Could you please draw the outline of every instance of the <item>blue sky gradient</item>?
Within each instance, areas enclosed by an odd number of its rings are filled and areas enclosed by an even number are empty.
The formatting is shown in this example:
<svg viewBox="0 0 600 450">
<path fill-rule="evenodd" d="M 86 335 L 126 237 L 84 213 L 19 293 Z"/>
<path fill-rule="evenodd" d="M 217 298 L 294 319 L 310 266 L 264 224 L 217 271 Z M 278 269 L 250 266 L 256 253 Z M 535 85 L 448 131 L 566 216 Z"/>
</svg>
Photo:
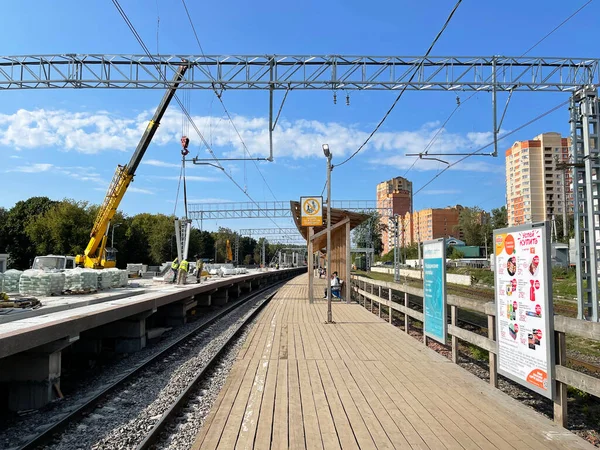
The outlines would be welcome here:
<svg viewBox="0 0 600 450">
<path fill-rule="evenodd" d="M 160 100 L 162 91 L 122 90 L 63 90 L 3 91 L 0 106 L 0 172 L 5 188 L 0 195 L 0 206 L 11 207 L 15 202 L 38 194 L 56 199 L 71 198 L 100 204 L 116 165 L 127 163 L 145 125 Z M 188 6 L 206 54 L 296 54 L 423 55 L 445 20 L 455 1 L 359 1 L 251 2 L 236 1 L 202 2 L 188 0 Z M 395 98 L 395 92 L 350 92 L 350 106 L 346 106 L 343 91 L 334 106 L 331 92 L 293 91 L 287 98 L 278 131 L 274 162 L 258 164 L 278 200 L 288 200 L 321 192 L 325 178 L 325 163 L 320 146 L 327 140 L 334 155 L 334 164 L 353 152 L 378 122 Z M 3 55 L 71 53 L 143 53 L 110 0 L 74 1 L 34 1 L 26 3 L 5 1 L 0 22 L 0 39 Z M 356 158 L 333 172 L 333 199 L 374 199 L 376 183 L 405 173 L 417 190 L 444 166 L 420 161 L 406 174 L 413 160 L 403 154 L 421 150 L 456 106 L 456 93 L 408 92 L 403 97 L 374 140 Z M 519 56 L 587 1 L 545 0 L 488 2 L 465 0 L 431 54 L 445 56 L 500 55 Z M 489 209 L 505 204 L 504 152 L 513 142 L 551 131 L 569 134 L 567 106 L 502 141 L 500 158 L 474 157 L 446 172 L 415 197 L 415 209 L 461 204 Z M 173 104 L 120 207 L 125 213 L 154 212 L 173 213 L 177 188 L 181 112 Z M 151 51 L 163 54 L 200 54 L 180 0 L 122 1 L 122 5 Z M 482 92 L 459 109 L 432 149 L 471 151 L 490 141 L 492 124 L 491 94 Z M 600 16 L 599 2 L 594 2 L 532 51 L 529 56 L 597 57 L 597 33 L 588 18 Z M 227 91 L 222 97 L 252 153 L 264 155 L 267 150 L 268 92 Z M 241 145 L 213 92 L 193 91 L 190 100 L 192 116 L 218 155 L 240 155 Z M 248 200 L 221 172 L 208 166 L 190 168 L 188 191 L 191 201 L 244 201 Z M 568 94 L 537 93 L 515 93 L 502 128 L 509 131 L 568 98 Z M 274 199 L 252 162 L 226 164 L 231 174 L 258 201 Z M 274 225 L 268 221 L 205 223 L 205 227 L 255 228 Z M 206 155 L 197 136 L 190 134 L 192 155 Z M 463 101 L 471 94 L 458 92 Z"/>
</svg>

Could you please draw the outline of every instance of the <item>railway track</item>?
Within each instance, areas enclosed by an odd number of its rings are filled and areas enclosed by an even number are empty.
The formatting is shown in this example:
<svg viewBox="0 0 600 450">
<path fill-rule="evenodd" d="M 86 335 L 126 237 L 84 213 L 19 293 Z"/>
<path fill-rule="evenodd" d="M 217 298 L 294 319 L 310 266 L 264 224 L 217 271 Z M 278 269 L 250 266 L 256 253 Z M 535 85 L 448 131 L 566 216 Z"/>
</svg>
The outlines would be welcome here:
<svg viewBox="0 0 600 450">
<path fill-rule="evenodd" d="M 199 334 L 207 332 L 210 328 L 229 316 L 245 304 L 255 301 L 259 302 L 257 306 L 234 324 L 236 328 L 234 332 L 214 348 L 208 360 L 189 382 L 181 389 L 173 402 L 162 414 L 146 432 L 144 438 L 131 448 L 146 449 L 156 442 L 160 433 L 178 412 L 184 404 L 189 394 L 206 375 L 244 328 L 269 301 L 276 294 L 277 290 L 285 281 L 256 292 L 229 305 L 178 338 L 157 353 L 152 355 L 142 362 L 132 367 L 128 371 L 117 377 L 110 383 L 99 388 L 96 394 L 87 399 L 65 415 L 59 415 L 58 419 L 47 426 L 35 436 L 27 438 L 26 442 L 19 443 L 16 449 L 25 450 L 44 447 L 60 433 L 65 431 L 69 426 L 92 411 L 109 396 L 123 386 L 134 381 L 136 376 L 140 375 L 154 364 L 169 360 L 173 354 L 189 341 L 197 339 Z"/>
</svg>

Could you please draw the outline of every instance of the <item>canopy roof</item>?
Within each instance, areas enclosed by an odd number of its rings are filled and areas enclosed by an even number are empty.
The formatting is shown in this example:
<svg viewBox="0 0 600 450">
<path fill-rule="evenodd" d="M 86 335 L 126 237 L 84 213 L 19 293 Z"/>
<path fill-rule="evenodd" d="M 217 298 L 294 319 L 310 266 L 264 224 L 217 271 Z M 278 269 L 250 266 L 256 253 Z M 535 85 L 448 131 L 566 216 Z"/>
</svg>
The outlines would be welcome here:
<svg viewBox="0 0 600 450">
<path fill-rule="evenodd" d="M 348 218 L 350 223 L 350 229 L 353 229 L 371 216 L 370 215 L 341 209 L 331 208 L 331 223 L 332 229 L 337 224 Z M 301 209 L 300 202 L 296 201 L 290 201 L 290 205 L 293 219 L 301 235 L 308 241 L 308 227 L 301 227 Z M 314 247 L 315 251 L 326 247 L 326 236 L 325 234 L 314 239 Z M 323 207 L 324 225 L 313 227 L 315 235 L 327 229 L 326 222 L 327 207 Z"/>
</svg>

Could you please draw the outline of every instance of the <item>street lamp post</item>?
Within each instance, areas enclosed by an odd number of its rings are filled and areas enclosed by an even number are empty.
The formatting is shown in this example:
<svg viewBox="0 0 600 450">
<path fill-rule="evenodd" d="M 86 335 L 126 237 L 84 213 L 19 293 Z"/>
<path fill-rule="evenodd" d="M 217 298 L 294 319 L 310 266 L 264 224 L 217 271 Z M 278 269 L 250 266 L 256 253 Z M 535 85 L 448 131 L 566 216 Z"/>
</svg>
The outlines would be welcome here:
<svg viewBox="0 0 600 450">
<path fill-rule="evenodd" d="M 327 159 L 327 306 L 328 304 L 327 313 L 327 323 L 332 323 L 331 286 L 331 275 L 332 271 L 331 262 L 331 204 L 332 206 L 331 197 L 331 173 L 332 167 L 331 163 L 332 157 L 328 144 L 323 144 L 322 148 L 325 156 Z"/>
<path fill-rule="evenodd" d="M 111 241 L 111 247 L 114 248 L 114 232 L 115 228 L 121 226 L 119 225 L 123 225 L 121 223 L 117 223 L 112 226 Z"/>
</svg>

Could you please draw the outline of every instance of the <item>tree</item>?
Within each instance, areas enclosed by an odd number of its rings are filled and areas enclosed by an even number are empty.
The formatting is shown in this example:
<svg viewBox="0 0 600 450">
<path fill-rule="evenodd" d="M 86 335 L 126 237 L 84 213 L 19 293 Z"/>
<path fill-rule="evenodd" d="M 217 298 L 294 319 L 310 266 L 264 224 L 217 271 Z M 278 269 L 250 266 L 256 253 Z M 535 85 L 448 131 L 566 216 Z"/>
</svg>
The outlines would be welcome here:
<svg viewBox="0 0 600 450">
<path fill-rule="evenodd" d="M 491 225 L 492 229 L 499 229 L 508 227 L 508 223 L 507 210 L 505 206 L 501 206 L 500 208 L 495 208 L 491 210 Z"/>
<path fill-rule="evenodd" d="M 473 207 L 471 208 L 467 207 L 460 211 L 458 229 L 462 232 L 466 245 L 483 246 L 485 245 L 486 235 L 488 228 L 486 225 L 486 221 L 482 220 L 486 213 L 480 207 Z"/>
<path fill-rule="evenodd" d="M 34 217 L 26 226 L 25 231 L 28 237 L 34 245 L 37 254 L 42 255 L 48 254 L 69 255 L 77 255 L 83 253 L 87 245 L 95 217 L 94 210 L 90 208 L 86 202 L 65 199 L 52 205 L 47 211 Z"/>
<path fill-rule="evenodd" d="M 376 254 L 380 254 L 383 249 L 383 245 L 381 233 L 385 226 L 380 220 L 381 217 L 379 213 L 375 212 L 370 214 L 369 218 L 360 224 L 353 230 L 354 236 L 354 241 L 357 247 L 362 248 L 368 248 L 373 247 Z"/>
<path fill-rule="evenodd" d="M 155 214 L 143 213 L 132 217 L 130 230 L 128 232 L 129 238 L 138 241 L 147 251 L 147 261 L 142 261 L 157 265 L 174 258 L 172 251 L 176 253 L 174 221 L 174 217 L 161 214 Z"/>
<path fill-rule="evenodd" d="M 11 208 L 6 216 L 3 228 L 3 232 L 6 245 L 6 250 L 10 255 L 10 267 L 23 270 L 30 267 L 36 254 L 36 246 L 27 235 L 26 228 L 30 221 L 39 215 L 47 211 L 50 207 L 56 203 L 47 197 L 32 197 L 24 201 L 19 201 Z"/>
<path fill-rule="evenodd" d="M 7 219 L 8 215 L 8 211 L 4 208 L 0 208 L 0 253 L 4 253 L 4 251 L 7 245 L 7 240 L 4 229 L 4 225 Z"/>
<path fill-rule="evenodd" d="M 450 247 L 451 251 L 449 252 L 448 253 L 448 258 L 453 260 L 458 259 L 460 259 L 464 257 L 464 253 L 459 250 L 458 247 L 454 246 L 452 246 Z"/>
</svg>

